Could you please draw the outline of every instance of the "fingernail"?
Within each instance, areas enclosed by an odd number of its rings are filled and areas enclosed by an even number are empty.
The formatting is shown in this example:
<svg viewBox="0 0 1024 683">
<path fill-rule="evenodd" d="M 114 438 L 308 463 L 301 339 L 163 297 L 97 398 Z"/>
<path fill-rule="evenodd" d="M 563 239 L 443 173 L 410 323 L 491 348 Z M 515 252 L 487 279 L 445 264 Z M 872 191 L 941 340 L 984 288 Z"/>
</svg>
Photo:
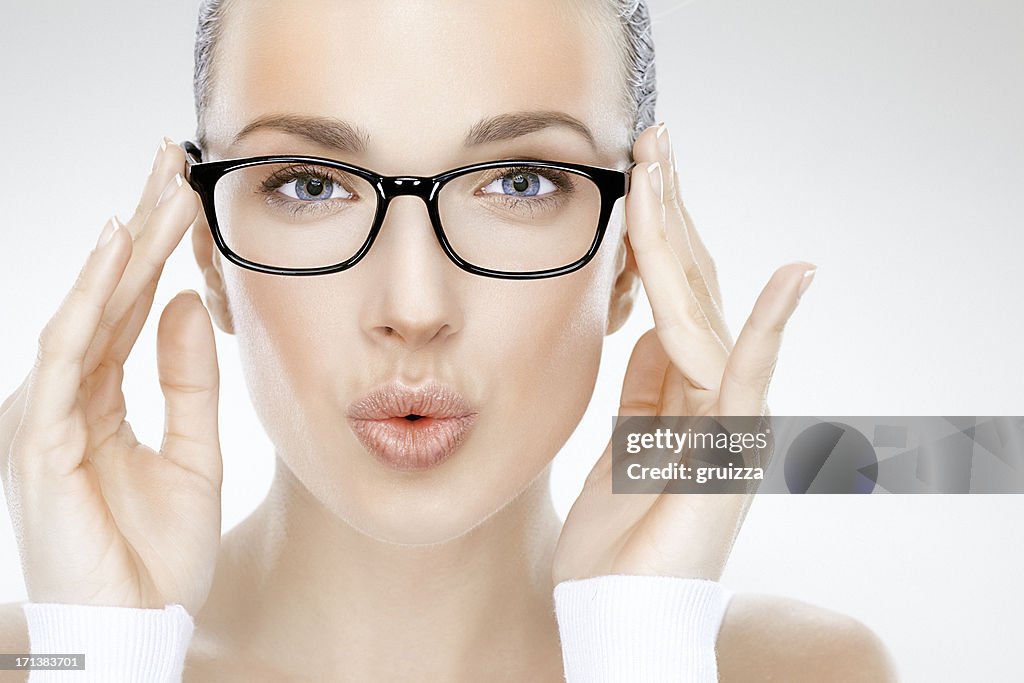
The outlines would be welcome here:
<svg viewBox="0 0 1024 683">
<path fill-rule="evenodd" d="M 152 164 L 151 172 L 156 170 L 158 166 L 163 154 L 167 147 L 166 142 L 166 137 L 161 142 L 161 144 L 154 156 Z"/>
<path fill-rule="evenodd" d="M 153 160 L 151 172 L 155 172 L 164 154 L 167 150 L 169 146 L 175 143 L 169 138 L 165 136 L 162 140 L 160 146 L 155 155 Z"/>
<path fill-rule="evenodd" d="M 671 155 L 671 145 L 670 138 L 667 127 L 665 123 L 660 123 L 657 128 L 656 138 L 660 155 L 663 160 L 668 161 Z"/>
<path fill-rule="evenodd" d="M 660 162 L 654 162 L 649 165 L 647 169 L 651 181 L 652 187 L 659 200 L 662 201 L 662 175 Z"/>
<path fill-rule="evenodd" d="M 166 186 L 157 202 L 157 206 L 161 205 L 172 197 L 178 189 L 184 185 L 184 180 L 180 173 L 176 173 L 172 181 L 169 182 Z"/>
<path fill-rule="evenodd" d="M 663 159 L 667 161 L 672 172 L 676 172 L 676 165 L 674 149 L 671 143 L 671 138 L 665 123 L 661 123 L 658 127 L 656 137 L 658 144 L 659 152 Z"/>
<path fill-rule="evenodd" d="M 808 288 L 813 280 L 818 267 L 814 267 L 805 271 L 798 292 L 798 298 L 800 298 Z"/>
<path fill-rule="evenodd" d="M 106 223 L 97 241 L 95 249 L 99 249 L 106 245 L 111 239 L 115 231 L 121 227 L 121 225 L 116 216 L 110 218 Z"/>
</svg>

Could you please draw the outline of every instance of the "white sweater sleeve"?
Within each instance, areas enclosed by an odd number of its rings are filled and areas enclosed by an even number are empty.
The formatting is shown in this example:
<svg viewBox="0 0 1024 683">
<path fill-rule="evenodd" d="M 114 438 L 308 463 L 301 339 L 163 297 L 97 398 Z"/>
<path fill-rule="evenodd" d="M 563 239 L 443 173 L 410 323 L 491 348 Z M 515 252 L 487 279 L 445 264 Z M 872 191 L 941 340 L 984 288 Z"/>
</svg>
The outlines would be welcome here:
<svg viewBox="0 0 1024 683">
<path fill-rule="evenodd" d="M 179 683 L 194 625 L 192 617 L 181 605 L 173 604 L 161 609 L 149 609 L 53 603 L 29 603 L 22 603 L 27 622 L 31 654 L 84 654 L 84 671 L 32 670 L 28 679 L 29 683 L 109 683 L 115 681 L 138 683 Z"/>
<path fill-rule="evenodd" d="M 555 610 L 560 633 L 566 682 L 571 683 L 713 683 L 718 681 L 715 648 L 718 632 L 732 592 L 719 582 L 666 576 L 606 575 L 560 582 L 554 589 Z"/>
</svg>

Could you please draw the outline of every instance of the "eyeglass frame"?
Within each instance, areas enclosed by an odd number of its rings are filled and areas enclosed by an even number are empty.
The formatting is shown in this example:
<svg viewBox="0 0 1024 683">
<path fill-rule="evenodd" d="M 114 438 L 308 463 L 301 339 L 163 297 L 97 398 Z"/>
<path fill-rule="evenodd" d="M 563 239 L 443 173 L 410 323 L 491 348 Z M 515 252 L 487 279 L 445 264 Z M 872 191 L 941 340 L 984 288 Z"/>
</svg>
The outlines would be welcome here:
<svg viewBox="0 0 1024 683">
<path fill-rule="evenodd" d="M 191 140 L 180 143 L 186 153 L 186 180 L 199 196 L 215 243 L 223 255 L 231 262 L 246 269 L 270 274 L 290 276 L 323 275 L 344 271 L 354 266 L 368 253 L 383 225 L 391 200 L 398 196 L 409 195 L 418 197 L 425 203 L 435 236 L 447 257 L 461 269 L 473 274 L 500 279 L 541 279 L 564 275 L 583 268 L 596 256 L 605 235 L 615 203 L 629 192 L 631 172 L 636 163 L 623 170 L 574 163 L 532 159 L 503 159 L 467 165 L 445 171 L 434 176 L 386 176 L 362 167 L 327 158 L 304 155 L 267 155 L 203 162 L 201 148 Z M 464 260 L 450 244 L 441 223 L 438 196 L 448 182 L 470 173 L 512 165 L 560 170 L 580 175 L 592 181 L 600 191 L 601 203 L 594 239 L 586 254 L 568 265 L 535 271 L 509 272 L 479 267 Z M 304 163 L 321 165 L 349 173 L 370 183 L 375 189 L 377 202 L 375 216 L 366 239 L 354 256 L 340 263 L 317 268 L 287 268 L 256 263 L 237 254 L 226 244 L 217 219 L 214 194 L 217 182 L 228 173 L 243 168 L 271 163 Z"/>
</svg>

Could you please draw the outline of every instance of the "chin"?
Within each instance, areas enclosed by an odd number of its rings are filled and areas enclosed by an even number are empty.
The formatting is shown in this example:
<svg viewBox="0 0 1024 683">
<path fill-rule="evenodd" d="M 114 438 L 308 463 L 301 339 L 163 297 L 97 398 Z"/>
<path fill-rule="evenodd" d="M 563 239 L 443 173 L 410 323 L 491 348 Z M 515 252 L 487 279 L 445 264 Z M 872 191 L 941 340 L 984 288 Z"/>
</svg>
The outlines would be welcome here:
<svg viewBox="0 0 1024 683">
<path fill-rule="evenodd" d="M 486 420 L 481 420 L 480 428 L 444 460 L 429 467 L 413 469 L 398 467 L 372 453 L 355 437 L 350 436 L 341 448 L 317 450 L 322 453 L 339 453 L 338 457 L 309 468 L 309 460 L 298 464 L 304 471 L 293 471 L 328 512 L 361 534 L 382 542 L 406 545 L 432 545 L 456 540 L 480 526 L 515 499 L 540 474 L 547 471 L 548 458 L 536 463 L 523 459 L 522 453 L 546 452 L 542 450 L 522 451 L 518 442 L 498 449 L 490 444 L 496 443 L 493 435 L 487 437 Z"/>
</svg>

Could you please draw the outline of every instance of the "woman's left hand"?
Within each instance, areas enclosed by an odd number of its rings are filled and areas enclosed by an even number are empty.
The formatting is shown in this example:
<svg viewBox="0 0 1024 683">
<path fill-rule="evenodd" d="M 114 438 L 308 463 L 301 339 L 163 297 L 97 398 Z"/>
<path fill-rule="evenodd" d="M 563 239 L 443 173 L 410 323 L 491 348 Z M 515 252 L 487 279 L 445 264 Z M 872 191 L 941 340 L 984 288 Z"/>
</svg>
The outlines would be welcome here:
<svg viewBox="0 0 1024 683">
<path fill-rule="evenodd" d="M 766 398 L 785 326 L 815 271 L 812 263 L 796 262 L 778 268 L 764 287 L 735 344 L 724 321 L 714 263 L 697 234 L 680 197 L 674 159 L 665 126 L 655 126 L 642 133 L 634 147 L 635 166 L 625 204 L 630 267 L 637 267 L 652 308 L 656 326 L 641 336 L 629 359 L 618 414 L 622 416 L 762 416 L 768 413 Z M 754 493 L 674 494 L 612 494 L 612 444 L 610 440 L 566 518 L 553 561 L 554 582 L 609 574 L 660 575 L 719 580 Z"/>
</svg>

